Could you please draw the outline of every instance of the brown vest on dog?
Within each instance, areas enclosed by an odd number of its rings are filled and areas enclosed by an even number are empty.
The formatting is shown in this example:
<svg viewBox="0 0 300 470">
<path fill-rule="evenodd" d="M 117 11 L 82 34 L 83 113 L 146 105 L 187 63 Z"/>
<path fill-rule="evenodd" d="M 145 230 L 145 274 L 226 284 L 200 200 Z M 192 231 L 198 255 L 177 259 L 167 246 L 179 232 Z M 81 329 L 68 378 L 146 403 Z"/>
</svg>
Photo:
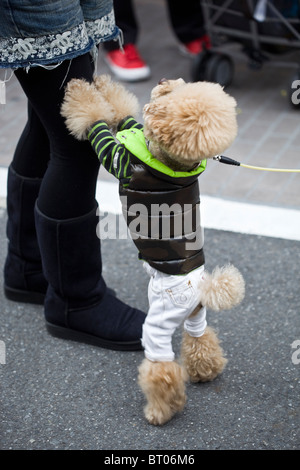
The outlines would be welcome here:
<svg viewBox="0 0 300 470">
<path fill-rule="evenodd" d="M 153 157 L 146 148 L 146 159 L 141 153 L 145 154 L 145 150 L 139 145 L 132 144 L 129 132 L 120 131 L 116 136 L 133 155 L 130 161 L 131 169 L 131 176 L 129 184 L 125 186 L 120 185 L 119 189 L 123 213 L 132 238 L 139 251 L 139 258 L 146 261 L 154 268 L 162 272 L 173 275 L 187 273 L 204 264 L 203 241 L 203 233 L 200 222 L 200 196 L 198 180 L 199 175 L 205 168 L 206 162 L 202 163 L 197 169 L 190 172 L 174 172 Z M 139 157 L 136 153 L 140 148 Z M 139 134 L 136 130 L 133 134 Z"/>
</svg>

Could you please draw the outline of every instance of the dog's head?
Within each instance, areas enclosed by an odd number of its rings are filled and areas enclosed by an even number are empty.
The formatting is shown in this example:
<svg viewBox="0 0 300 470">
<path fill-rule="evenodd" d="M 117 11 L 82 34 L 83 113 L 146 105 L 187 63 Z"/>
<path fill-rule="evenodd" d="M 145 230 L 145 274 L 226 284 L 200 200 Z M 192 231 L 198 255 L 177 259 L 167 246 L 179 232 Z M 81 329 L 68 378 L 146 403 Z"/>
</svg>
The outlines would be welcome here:
<svg viewBox="0 0 300 470">
<path fill-rule="evenodd" d="M 145 127 L 144 131 L 146 138 L 156 143 L 172 158 L 178 162 L 187 163 L 198 162 L 221 153 L 230 146 L 237 134 L 236 109 L 236 102 L 234 98 L 227 94 L 219 84 L 205 82 L 185 83 L 183 79 L 173 80 L 162 79 L 151 93 L 151 102 L 145 105 L 143 110 Z"/>
</svg>

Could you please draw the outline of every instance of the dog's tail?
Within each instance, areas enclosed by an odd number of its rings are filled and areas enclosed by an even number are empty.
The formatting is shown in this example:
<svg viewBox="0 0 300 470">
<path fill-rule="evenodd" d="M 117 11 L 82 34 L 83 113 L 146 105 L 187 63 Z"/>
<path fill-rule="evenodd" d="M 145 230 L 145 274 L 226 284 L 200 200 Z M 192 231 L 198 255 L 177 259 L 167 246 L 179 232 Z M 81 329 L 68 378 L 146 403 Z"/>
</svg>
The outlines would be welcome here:
<svg viewBox="0 0 300 470">
<path fill-rule="evenodd" d="M 239 304 L 243 300 L 245 293 L 245 284 L 243 276 L 235 266 L 229 264 L 222 267 L 217 266 L 211 274 L 205 271 L 204 275 L 200 282 L 199 286 L 201 291 L 201 304 L 215 311 L 226 310 L 230 309 Z"/>
</svg>

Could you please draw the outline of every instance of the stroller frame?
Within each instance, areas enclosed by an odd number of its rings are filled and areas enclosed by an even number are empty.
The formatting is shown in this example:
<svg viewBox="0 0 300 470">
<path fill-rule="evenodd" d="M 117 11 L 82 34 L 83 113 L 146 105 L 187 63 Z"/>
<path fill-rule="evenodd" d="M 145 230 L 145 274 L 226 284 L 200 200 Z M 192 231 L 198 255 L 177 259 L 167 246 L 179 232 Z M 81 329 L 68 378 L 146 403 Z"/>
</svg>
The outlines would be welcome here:
<svg viewBox="0 0 300 470">
<path fill-rule="evenodd" d="M 226 87 L 232 82 L 234 66 L 231 56 L 247 56 L 250 68 L 260 69 L 267 61 L 268 65 L 296 69 L 291 83 L 300 78 L 300 61 L 296 57 L 296 62 L 292 61 L 278 60 L 278 54 L 268 51 L 265 45 L 276 46 L 285 49 L 290 53 L 300 50 L 300 18 L 286 18 L 270 0 L 245 0 L 241 2 L 247 10 L 247 15 L 233 6 L 234 0 L 225 0 L 217 4 L 212 0 L 200 0 L 206 32 L 210 37 L 214 47 L 199 54 L 192 63 L 192 79 L 196 81 L 200 80 L 215 81 Z M 237 19 L 239 17 L 244 21 L 248 19 L 248 31 L 225 26 L 219 22 L 223 14 L 228 14 Z M 272 25 L 273 22 L 283 26 L 283 30 L 288 32 L 288 37 L 283 37 L 276 35 L 261 33 L 259 25 Z M 231 51 L 224 53 L 224 42 L 220 41 L 221 36 L 229 38 L 226 43 L 238 42 L 242 43 L 246 41 L 249 46 L 245 47 L 243 52 Z M 263 3 L 270 15 L 259 21 L 254 15 L 259 1 Z"/>
<path fill-rule="evenodd" d="M 278 22 L 279 20 L 291 33 L 294 39 L 280 38 L 270 35 L 260 34 L 258 30 L 258 22 L 253 18 L 249 18 L 250 32 L 246 32 L 233 29 L 216 24 L 218 20 L 223 13 L 229 13 L 236 16 L 244 17 L 243 13 L 230 9 L 230 7 L 234 0 L 225 0 L 223 5 L 215 5 L 213 0 L 202 0 L 201 3 L 207 32 L 212 38 L 215 33 L 227 34 L 233 37 L 247 39 L 252 41 L 254 47 L 258 50 L 261 44 L 268 44 L 284 46 L 291 48 L 295 47 L 300 49 L 300 34 L 294 26 L 293 24 L 300 25 L 300 19 L 290 18 L 285 18 L 270 0 L 266 0 L 266 5 L 271 11 L 274 17 L 268 17 L 263 21 L 266 23 Z M 256 4 L 253 0 L 246 0 L 247 5 L 250 12 L 254 12 Z"/>
</svg>

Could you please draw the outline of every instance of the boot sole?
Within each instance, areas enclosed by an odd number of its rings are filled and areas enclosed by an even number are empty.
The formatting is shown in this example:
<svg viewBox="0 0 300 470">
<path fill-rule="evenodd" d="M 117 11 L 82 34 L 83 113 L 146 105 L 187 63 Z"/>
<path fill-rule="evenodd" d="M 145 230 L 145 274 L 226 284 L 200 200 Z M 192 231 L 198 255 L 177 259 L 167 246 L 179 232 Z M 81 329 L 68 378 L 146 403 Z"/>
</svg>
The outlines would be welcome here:
<svg viewBox="0 0 300 470">
<path fill-rule="evenodd" d="M 33 292 L 16 289 L 6 286 L 4 286 L 4 291 L 5 297 L 9 300 L 22 303 L 29 303 L 37 305 L 42 305 L 44 304 L 45 294 L 37 292 Z"/>
<path fill-rule="evenodd" d="M 112 341 L 103 339 L 90 334 L 79 331 L 50 323 L 46 321 L 46 327 L 48 332 L 54 337 L 83 343 L 107 349 L 119 351 L 134 351 L 143 350 L 140 340 L 124 342 L 120 341 Z"/>
</svg>

